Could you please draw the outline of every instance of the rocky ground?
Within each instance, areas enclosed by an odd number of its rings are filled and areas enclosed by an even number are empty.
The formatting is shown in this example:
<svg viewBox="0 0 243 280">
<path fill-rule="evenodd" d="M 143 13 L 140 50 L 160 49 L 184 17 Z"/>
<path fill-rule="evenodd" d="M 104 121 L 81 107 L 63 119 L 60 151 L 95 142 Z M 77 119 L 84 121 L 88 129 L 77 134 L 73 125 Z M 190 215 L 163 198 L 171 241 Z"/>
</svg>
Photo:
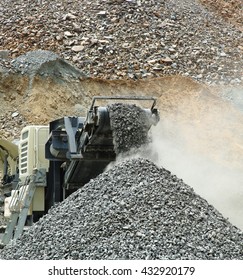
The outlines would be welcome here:
<svg viewBox="0 0 243 280">
<path fill-rule="evenodd" d="M 237 26 L 242 30 L 242 1 L 240 0 L 200 0 L 201 3 L 221 17 L 227 21 L 228 21 Z"/>
<path fill-rule="evenodd" d="M 0 43 L 3 49 L 2 56 L 7 61 L 0 63 L 4 66 L 11 64 L 11 60 L 31 50 L 41 49 L 53 51 L 72 63 L 88 76 L 112 79 L 129 78 L 133 79 L 162 76 L 170 74 L 179 74 L 192 77 L 200 81 L 205 81 L 209 83 L 232 83 L 236 84 L 242 82 L 242 33 L 238 24 L 231 23 L 213 12 L 223 6 L 217 0 L 218 6 L 210 1 L 201 1 L 184 0 L 179 2 L 175 0 L 159 1 L 112 1 L 82 1 L 82 5 L 77 1 L 54 1 L 0 1 L 0 23 L 2 27 L 0 38 Z M 242 16 L 240 2 L 235 0 L 235 5 L 229 3 L 227 7 L 220 12 L 225 16 L 225 11 L 228 6 L 233 7 L 227 12 L 240 23 Z M 22 65 L 23 73 L 27 65 Z"/>
</svg>

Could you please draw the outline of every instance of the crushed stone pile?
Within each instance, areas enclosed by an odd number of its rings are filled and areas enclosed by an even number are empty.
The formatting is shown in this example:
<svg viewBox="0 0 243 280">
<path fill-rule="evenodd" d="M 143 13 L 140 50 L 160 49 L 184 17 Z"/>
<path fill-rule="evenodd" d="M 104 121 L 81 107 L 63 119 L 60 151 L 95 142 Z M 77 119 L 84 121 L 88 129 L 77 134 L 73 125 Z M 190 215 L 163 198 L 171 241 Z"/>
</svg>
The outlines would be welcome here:
<svg viewBox="0 0 243 280">
<path fill-rule="evenodd" d="M 58 77 L 64 79 L 68 77 L 77 78 L 81 77 L 81 72 L 76 68 L 71 65 L 66 61 L 56 54 L 54 52 L 42 50 L 34 50 L 36 51 L 31 51 L 16 58 L 12 60 L 12 67 L 16 72 L 27 75 L 32 76 L 38 74 L 42 76 L 50 77 L 53 76 Z"/>
<path fill-rule="evenodd" d="M 112 79 L 119 79 L 123 78 L 136 79 L 177 74 L 189 76 L 196 80 L 211 83 L 228 83 L 237 84 L 242 82 L 242 31 L 239 26 L 232 24 L 207 7 L 206 1 L 185 0 L 147 1 L 139 0 L 81 1 L 55 1 L 12 1 L 0 0 L 0 22 L 1 26 L 0 43 L 1 47 L 0 56 L 0 68 L 11 68 L 11 60 L 27 52 L 39 49 L 53 51 L 63 58 L 77 66 L 87 76 Z M 240 10 L 241 4 L 237 4 L 236 10 Z"/>
<path fill-rule="evenodd" d="M 58 55 L 52 52 L 48 51 L 40 50 L 36 50 L 38 51 L 32 51 L 20 56 L 12 61 L 12 65 L 16 70 L 17 71 L 22 73 L 23 74 L 31 74 L 36 71 L 40 68 L 42 64 L 50 61 L 54 61 L 61 58 Z"/>
<path fill-rule="evenodd" d="M 74 193 L 61 203 L 52 208 L 47 215 L 42 218 L 17 240 L 9 244 L 0 251 L 0 259 L 243 259 L 243 232 L 238 229 L 230 223 L 213 207 L 194 192 L 192 188 L 163 168 L 158 167 L 147 159 L 139 158 L 124 161 L 96 178 Z"/>
</svg>

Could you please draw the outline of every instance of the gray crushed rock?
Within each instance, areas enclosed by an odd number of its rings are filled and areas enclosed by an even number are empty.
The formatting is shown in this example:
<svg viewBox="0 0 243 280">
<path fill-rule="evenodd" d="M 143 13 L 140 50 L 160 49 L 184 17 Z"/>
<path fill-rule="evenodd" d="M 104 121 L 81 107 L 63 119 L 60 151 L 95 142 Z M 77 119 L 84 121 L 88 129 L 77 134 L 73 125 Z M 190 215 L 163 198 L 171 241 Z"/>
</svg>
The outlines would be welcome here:
<svg viewBox="0 0 243 280">
<path fill-rule="evenodd" d="M 110 123 L 113 135 L 114 147 L 116 154 L 125 153 L 131 150 L 137 149 L 143 145 L 148 143 L 149 141 L 148 135 L 148 131 L 151 125 L 151 122 L 148 115 L 146 111 L 134 104 L 129 104 L 115 103 L 117 104 L 112 104 L 108 106 L 109 113 L 110 119 Z"/>
<path fill-rule="evenodd" d="M 18 72 L 20 72 L 23 74 L 31 74 L 39 69 L 42 64 L 50 61 L 54 61 L 60 57 L 56 54 L 52 52 L 44 50 L 35 50 L 37 51 L 32 51 L 28 52 L 25 54 L 20 56 L 13 60 L 12 61 L 12 65 L 14 69 Z"/>
<path fill-rule="evenodd" d="M 30 51 L 25 54 L 18 57 L 11 62 L 12 66 L 12 70 L 17 73 L 20 73 L 24 75 L 28 75 L 32 76 L 37 74 L 41 76 L 49 77 L 64 78 L 78 78 L 82 76 L 81 71 L 71 65 L 59 56 L 53 52 L 44 50 L 36 50 L 34 51 Z"/>
<path fill-rule="evenodd" d="M 74 193 L 61 203 L 52 208 L 47 215 L 42 218 L 16 241 L 9 244 L 0 252 L 0 259 L 243 259 L 243 233 L 228 221 L 212 206 L 204 199 L 195 193 L 192 188 L 163 168 L 158 167 L 148 160 L 141 158 L 124 161 L 96 178 Z"/>
</svg>

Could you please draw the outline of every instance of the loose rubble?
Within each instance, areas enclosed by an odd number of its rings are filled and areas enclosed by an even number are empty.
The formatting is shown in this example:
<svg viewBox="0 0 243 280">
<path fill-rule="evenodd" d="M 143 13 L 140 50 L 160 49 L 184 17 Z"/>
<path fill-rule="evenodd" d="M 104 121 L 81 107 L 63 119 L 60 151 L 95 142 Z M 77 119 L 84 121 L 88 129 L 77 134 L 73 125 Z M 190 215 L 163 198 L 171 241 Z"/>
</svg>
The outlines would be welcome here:
<svg viewBox="0 0 243 280">
<path fill-rule="evenodd" d="M 52 208 L 49 213 L 34 225 L 19 239 L 6 246 L 0 253 L 0 259 L 243 259 L 243 233 L 231 224 L 217 211 L 203 199 L 194 192 L 192 188 L 166 170 L 158 167 L 146 159 L 139 158 L 122 162 L 110 170 L 102 174 L 74 193 L 61 203 Z"/>
<path fill-rule="evenodd" d="M 23 116 L 17 111 L 8 112 L 0 114 L 0 138 L 5 139 L 13 139 L 11 140 L 17 139 L 15 140 L 19 139 L 20 135 L 19 134 L 22 128 L 24 128 L 27 124 L 27 123 Z"/>
<path fill-rule="evenodd" d="M 242 12 L 242 1 L 240 0 L 200 0 L 201 3 L 205 5 L 210 9 L 214 11 L 217 14 L 221 16 L 226 20 L 230 21 L 232 23 L 237 25 L 242 26 L 243 17 Z"/>
<path fill-rule="evenodd" d="M 143 109 L 135 105 L 118 103 L 114 104 L 108 106 L 109 113 L 112 132 L 113 132 L 113 137 L 114 147 L 116 154 L 125 153 L 132 149 L 136 149 L 149 142 L 148 135 L 148 131 L 151 125 L 149 117 Z"/>
<path fill-rule="evenodd" d="M 50 78 L 54 76 L 60 78 L 64 80 L 68 77 L 71 78 L 78 78 L 82 76 L 80 71 L 68 63 L 56 54 L 50 51 L 38 50 L 34 51 L 30 51 L 25 54 L 18 57 L 11 62 L 12 68 L 15 72 L 31 76 L 38 75 L 44 76 Z"/>
<path fill-rule="evenodd" d="M 56 61 L 59 57 L 59 56 L 52 52 L 48 51 L 37 50 L 39 51 L 35 51 L 29 52 L 16 58 L 17 59 L 12 60 L 12 65 L 14 69 L 18 72 L 20 72 L 23 74 L 27 74 L 31 75 L 32 73 L 37 71 L 45 62 Z"/>
<path fill-rule="evenodd" d="M 0 22 L 2 29 L 0 40 L 2 51 L 0 55 L 0 69 L 11 69 L 11 60 L 26 52 L 40 49 L 53 51 L 79 68 L 87 76 L 111 79 L 118 79 L 123 78 L 136 79 L 176 74 L 189 76 L 197 80 L 209 83 L 226 83 L 239 84 L 242 80 L 242 30 L 205 7 L 201 2 L 192 0 L 140 1 L 82 1 L 82 5 L 77 1 L 45 1 L 34 3 L 30 1 L 21 1 L 15 2 L 1 0 L 0 5 Z"/>
</svg>

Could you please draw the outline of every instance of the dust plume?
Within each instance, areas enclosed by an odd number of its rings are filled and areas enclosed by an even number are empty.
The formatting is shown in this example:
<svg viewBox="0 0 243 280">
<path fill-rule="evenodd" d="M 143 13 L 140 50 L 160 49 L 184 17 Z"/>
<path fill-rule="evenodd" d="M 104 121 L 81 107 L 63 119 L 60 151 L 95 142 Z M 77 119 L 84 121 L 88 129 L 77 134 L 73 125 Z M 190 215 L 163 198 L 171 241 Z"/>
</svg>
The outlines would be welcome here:
<svg viewBox="0 0 243 280">
<path fill-rule="evenodd" d="M 152 128 L 152 136 L 153 140 L 151 144 L 153 151 L 157 153 L 156 163 L 160 166 L 162 166 L 170 171 L 189 185 L 194 188 L 195 192 L 204 198 L 228 219 L 233 224 L 243 230 L 243 173 L 239 168 L 232 168 L 231 162 L 227 165 L 225 159 L 230 158 L 231 147 L 227 147 L 226 138 L 224 142 L 223 135 L 212 139 L 208 139 L 209 143 L 202 141 L 202 137 L 206 132 L 202 130 L 196 125 L 190 122 L 181 124 L 183 123 L 178 122 L 172 117 L 161 120 L 157 126 Z M 211 129 L 213 133 L 215 123 L 211 123 Z M 221 126 L 225 126 L 223 122 L 226 118 L 222 118 Z"/>
</svg>

